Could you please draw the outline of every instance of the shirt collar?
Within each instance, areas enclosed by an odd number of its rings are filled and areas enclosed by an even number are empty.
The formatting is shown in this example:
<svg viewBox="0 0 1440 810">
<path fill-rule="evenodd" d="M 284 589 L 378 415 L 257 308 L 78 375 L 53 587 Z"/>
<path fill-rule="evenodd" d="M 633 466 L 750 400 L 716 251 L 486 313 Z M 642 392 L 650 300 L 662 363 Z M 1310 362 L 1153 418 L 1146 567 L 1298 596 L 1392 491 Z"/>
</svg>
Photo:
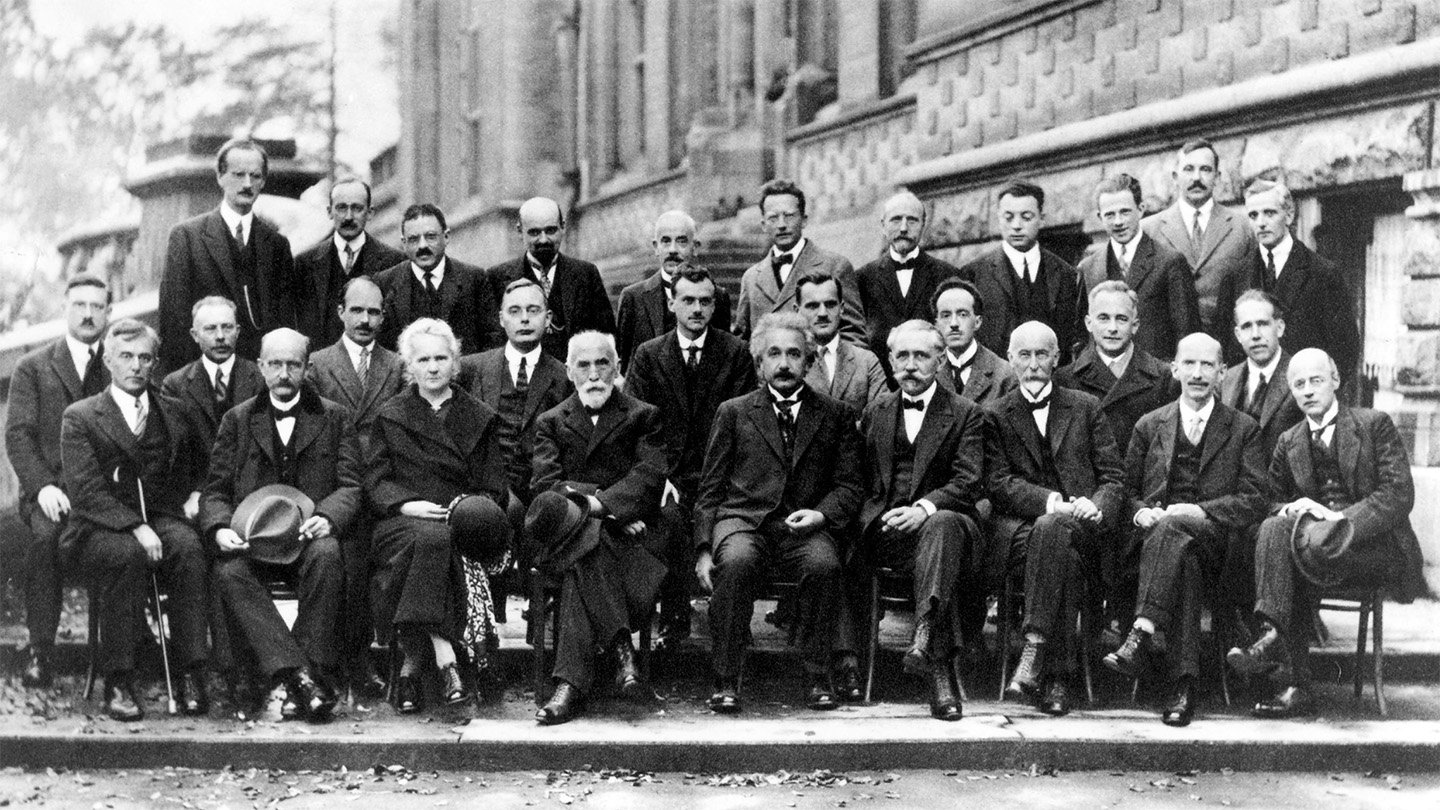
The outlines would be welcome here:
<svg viewBox="0 0 1440 810">
<path fill-rule="evenodd" d="M 346 334 L 342 333 L 341 338 L 343 345 L 353 364 L 358 361 L 359 356 L 365 348 L 369 348 L 373 354 L 375 346 L 374 341 L 367 347 L 362 346 L 351 339 Z"/>
<path fill-rule="evenodd" d="M 148 388 L 142 391 L 138 397 L 123 391 L 119 386 L 112 383 L 109 389 L 109 393 L 128 421 L 134 415 L 137 401 L 145 404 L 147 412 L 149 408 Z"/>
<path fill-rule="evenodd" d="M 949 349 L 946 350 L 947 358 L 952 365 L 961 366 L 971 361 L 977 355 L 979 345 L 978 341 L 972 339 L 971 343 L 958 357 L 950 353 Z"/>
<path fill-rule="evenodd" d="M 249 213 L 241 214 L 230 207 L 228 203 L 222 200 L 220 207 L 220 212 L 230 234 L 234 233 L 237 224 L 244 223 L 244 230 L 248 241 L 251 231 L 254 215 L 253 207 Z"/>
<path fill-rule="evenodd" d="M 1038 241 L 1028 250 L 1022 253 L 1014 248 L 1007 242 L 1002 241 L 1002 248 L 1014 271 L 1018 276 L 1022 267 L 1022 261 L 1027 263 L 1032 277 L 1038 270 L 1041 260 L 1041 253 Z"/>
<path fill-rule="evenodd" d="M 1113 366 L 1117 363 L 1122 363 L 1126 368 L 1133 358 L 1135 346 L 1132 341 L 1121 354 L 1113 357 L 1096 347 L 1096 354 L 1099 360 L 1108 367 Z"/>
<path fill-rule="evenodd" d="M 1196 213 L 1200 215 L 1202 226 L 1207 228 L 1212 215 L 1215 203 L 1213 196 L 1197 208 L 1191 205 L 1182 197 L 1180 201 L 1180 205 L 1184 215 L 1183 218 L 1185 227 L 1188 232 L 1193 227 L 1193 223 Z"/>
<path fill-rule="evenodd" d="M 213 381 L 215 377 L 215 373 L 217 369 L 223 370 L 226 380 L 230 380 L 232 376 L 235 363 L 235 355 L 233 354 L 223 363 L 218 364 L 206 356 L 202 354 L 200 359 L 205 370 L 207 378 Z"/>
<path fill-rule="evenodd" d="M 912 396 L 901 391 L 902 398 L 906 400 L 917 400 L 921 401 L 923 406 L 928 409 L 929 404 L 935 394 L 937 386 L 937 382 L 932 380 L 931 385 L 923 392 L 917 396 Z"/>
<path fill-rule="evenodd" d="M 772 400 L 777 400 L 789 398 L 796 399 L 798 405 L 798 400 L 801 394 L 803 388 L 799 388 L 788 397 L 783 396 L 775 389 L 771 385 L 767 384 L 766 389 Z"/>
<path fill-rule="evenodd" d="M 542 348 L 538 343 L 535 348 L 527 352 L 522 352 L 512 344 L 506 341 L 503 351 L 508 365 L 512 372 L 517 369 L 521 359 L 525 358 L 527 362 L 527 367 L 532 373 L 539 361 Z"/>
<path fill-rule="evenodd" d="M 1047 399 L 1053 393 L 1053 381 L 1048 381 L 1038 394 L 1033 396 L 1028 391 L 1023 385 L 1019 386 L 1020 393 L 1027 401 L 1032 403 Z"/>
<path fill-rule="evenodd" d="M 699 337 L 693 340 L 688 339 L 677 329 L 676 334 L 681 350 L 685 351 L 692 345 L 703 352 L 708 331 L 708 327 Z"/>
<path fill-rule="evenodd" d="M 1330 427 L 1338 416 L 1339 403 L 1336 399 L 1322 416 L 1321 420 L 1317 422 L 1307 414 L 1306 419 L 1309 425 L 1311 431 L 1319 430 L 1323 426 Z"/>
<path fill-rule="evenodd" d="M 542 265 L 537 258 L 527 250 L 525 254 L 525 261 L 530 268 L 542 269 L 546 271 L 547 275 L 555 270 L 558 266 L 560 254 L 557 249 L 553 263 L 547 267 Z"/>
<path fill-rule="evenodd" d="M 1263 367 L 1257 366 L 1253 360 L 1247 357 L 1246 363 L 1248 373 L 1253 374 L 1258 373 L 1263 374 L 1267 381 L 1272 380 L 1281 357 L 1282 352 L 1277 350 L 1270 361 Z"/>
<path fill-rule="evenodd" d="M 1187 400 L 1183 398 L 1178 400 L 1183 421 L 1188 422 L 1198 415 L 1203 422 L 1208 423 L 1215 405 L 1216 397 L 1212 395 L 1204 406 L 1197 411 L 1191 408 Z"/>
<path fill-rule="evenodd" d="M 1273 258 L 1277 275 L 1279 275 L 1286 267 L 1294 245 L 1294 241 L 1287 229 L 1282 239 L 1275 247 L 1267 250 Z M 1262 252 L 1268 249 L 1262 248 Z"/>
<path fill-rule="evenodd" d="M 920 252 L 920 248 L 918 246 L 904 256 L 897 254 L 893 248 L 889 248 L 888 252 L 891 259 L 898 264 L 916 260 Z"/>
<path fill-rule="evenodd" d="M 354 253 L 358 255 L 366 242 L 367 236 L 366 232 L 362 230 L 358 236 L 348 242 L 336 231 L 333 235 L 332 241 L 335 246 L 338 253 L 343 257 L 346 245 L 348 244 Z"/>
<path fill-rule="evenodd" d="M 806 238 L 802 236 L 797 241 L 795 245 L 788 251 L 782 251 L 776 246 L 772 244 L 771 251 L 772 258 L 784 255 L 788 255 L 792 263 L 799 255 L 806 244 Z"/>
<path fill-rule="evenodd" d="M 1140 234 L 1138 233 L 1127 243 L 1120 243 L 1111 238 L 1110 243 L 1112 252 L 1120 258 L 1127 267 L 1133 263 L 1134 257 L 1140 242 Z"/>
<path fill-rule="evenodd" d="M 78 367 L 83 369 L 88 365 L 91 349 L 99 351 L 99 342 L 88 344 L 76 339 L 67 332 L 65 336 L 66 345 L 74 363 Z M 83 370 L 80 375 L 83 377 Z"/>
<path fill-rule="evenodd" d="M 278 411 L 289 412 L 298 405 L 300 394 L 298 390 L 294 397 L 287 401 L 283 401 L 276 398 L 274 394 L 270 394 L 269 399 L 271 406 Z M 293 412 L 288 415 L 293 417 Z"/>
<path fill-rule="evenodd" d="M 448 257 L 442 256 L 439 262 L 432 271 L 432 282 L 438 288 L 444 276 L 447 265 Z M 417 265 L 412 260 L 411 268 L 417 280 L 423 284 L 424 270 Z"/>
</svg>

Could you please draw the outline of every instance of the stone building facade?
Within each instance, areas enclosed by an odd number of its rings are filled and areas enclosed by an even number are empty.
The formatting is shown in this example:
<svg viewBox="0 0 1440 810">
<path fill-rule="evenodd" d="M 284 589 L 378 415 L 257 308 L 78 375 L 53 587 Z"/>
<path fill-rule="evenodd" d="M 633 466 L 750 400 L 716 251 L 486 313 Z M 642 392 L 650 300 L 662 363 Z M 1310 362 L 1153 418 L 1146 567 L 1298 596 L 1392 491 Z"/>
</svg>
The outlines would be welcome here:
<svg viewBox="0 0 1440 810">
<path fill-rule="evenodd" d="M 1177 145 L 1196 135 L 1216 141 L 1222 157 L 1221 199 L 1236 203 L 1246 182 L 1261 175 L 1285 177 L 1299 202 L 1298 236 L 1344 268 L 1361 312 L 1366 370 L 1378 387 L 1375 404 L 1399 414 L 1421 464 L 1440 464 L 1440 439 L 1430 440 L 1440 387 L 1440 163 L 1435 110 L 1440 97 L 1440 0 L 807 0 L 402 0 L 402 128 L 392 179 L 398 204 L 434 200 L 451 215 L 453 253 L 484 264 L 514 255 L 521 247 L 512 225 L 517 203 L 536 193 L 561 199 L 571 219 L 568 250 L 598 263 L 614 288 L 647 272 L 649 223 L 666 208 L 683 207 L 702 222 L 703 260 L 723 273 L 737 273 L 764 250 L 754 201 L 760 184 L 776 175 L 794 178 L 810 194 L 808 234 L 860 265 L 880 251 L 877 205 L 897 187 L 915 190 L 932 208 L 929 249 L 960 262 L 994 243 L 993 188 L 1009 176 L 1027 176 L 1047 188 L 1046 247 L 1076 260 L 1102 235 L 1089 192 L 1107 174 L 1124 171 L 1139 177 L 1155 210 L 1174 200 L 1170 168 Z"/>
</svg>

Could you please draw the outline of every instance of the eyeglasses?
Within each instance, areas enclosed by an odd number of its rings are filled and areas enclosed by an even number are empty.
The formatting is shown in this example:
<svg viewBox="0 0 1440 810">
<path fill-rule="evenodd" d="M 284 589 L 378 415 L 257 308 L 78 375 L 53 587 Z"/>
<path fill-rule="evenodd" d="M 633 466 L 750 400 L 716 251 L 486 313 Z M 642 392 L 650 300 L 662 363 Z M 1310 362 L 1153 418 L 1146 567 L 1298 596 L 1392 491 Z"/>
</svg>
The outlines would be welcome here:
<svg viewBox="0 0 1440 810">
<path fill-rule="evenodd" d="M 414 234 L 403 236 L 402 240 L 405 244 L 410 245 L 420 244 L 422 241 L 426 243 L 438 243 L 445 235 L 439 232 L 426 232 L 419 234 Z"/>
</svg>

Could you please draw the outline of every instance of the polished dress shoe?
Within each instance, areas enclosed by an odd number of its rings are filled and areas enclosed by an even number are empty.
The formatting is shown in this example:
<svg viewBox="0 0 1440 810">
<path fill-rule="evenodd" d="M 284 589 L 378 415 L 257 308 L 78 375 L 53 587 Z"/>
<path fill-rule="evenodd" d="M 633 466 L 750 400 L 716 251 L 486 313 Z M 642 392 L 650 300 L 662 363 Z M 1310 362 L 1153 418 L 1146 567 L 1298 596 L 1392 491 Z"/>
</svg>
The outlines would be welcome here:
<svg viewBox="0 0 1440 810">
<path fill-rule="evenodd" d="M 838 667 L 835 673 L 836 692 L 841 701 L 848 703 L 861 703 L 864 698 L 863 686 L 859 670 L 858 662 L 845 662 Z"/>
<path fill-rule="evenodd" d="M 143 710 L 135 695 L 133 684 L 128 674 L 123 674 L 105 678 L 104 709 L 108 716 L 114 720 L 124 722 L 137 721 L 143 718 Z"/>
<path fill-rule="evenodd" d="M 583 696 L 579 689 L 568 682 L 560 679 L 549 701 L 536 712 L 536 721 L 542 725 L 557 725 L 567 722 L 580 714 Z"/>
<path fill-rule="evenodd" d="M 403 714 L 417 713 L 424 708 L 423 697 L 418 678 L 412 675 L 402 675 L 397 678 L 395 700 L 397 711 Z"/>
<path fill-rule="evenodd" d="M 28 656 L 22 675 L 22 686 L 33 688 L 47 688 L 51 686 L 53 681 L 49 652 L 39 650 L 32 645 L 29 649 Z"/>
<path fill-rule="evenodd" d="M 929 672 L 931 668 L 927 653 L 929 649 L 932 630 L 929 615 L 918 617 L 914 627 L 911 645 L 903 656 L 903 667 L 906 672 L 913 675 L 923 675 Z"/>
<path fill-rule="evenodd" d="M 1044 642 L 1026 640 L 1019 661 L 1006 688 L 1006 694 L 1017 697 L 1035 693 L 1038 689 L 1044 653 Z"/>
<path fill-rule="evenodd" d="M 1131 678 L 1135 677 L 1138 666 L 1137 661 L 1139 657 L 1149 653 L 1151 646 L 1151 634 L 1132 626 L 1124 642 L 1116 650 L 1104 656 L 1103 663 L 1110 669 Z"/>
<path fill-rule="evenodd" d="M 628 698 L 642 697 L 645 689 L 636 661 L 635 651 L 628 636 L 616 641 L 615 652 L 617 660 L 617 668 L 615 676 L 615 685 L 618 692 Z"/>
<path fill-rule="evenodd" d="M 205 684 L 205 673 L 199 669 L 183 672 L 177 684 L 177 701 L 182 714 L 189 716 L 198 716 L 207 714 L 209 707 Z"/>
<path fill-rule="evenodd" d="M 1070 704 L 1067 685 L 1062 680 L 1056 679 L 1051 682 L 1043 697 L 1038 701 L 1038 710 L 1044 714 L 1052 716 L 1064 716 L 1070 712 Z"/>
<path fill-rule="evenodd" d="M 1179 727 L 1184 727 L 1189 725 L 1193 717 L 1194 709 L 1194 702 L 1193 689 L 1189 678 L 1184 678 L 1176 687 L 1162 714 L 1162 723 L 1168 726 Z"/>
<path fill-rule="evenodd" d="M 300 718 L 303 714 L 295 692 L 287 685 L 284 692 L 284 697 L 281 704 L 280 714 L 282 719 L 288 721 Z"/>
<path fill-rule="evenodd" d="M 465 703 L 471 699 L 471 695 L 465 684 L 458 663 L 452 663 L 439 668 L 442 698 L 445 704 L 453 706 Z"/>
<path fill-rule="evenodd" d="M 1272 626 L 1267 625 L 1260 638 L 1243 650 L 1239 647 L 1231 648 L 1226 656 L 1227 663 L 1237 673 L 1248 677 L 1269 675 L 1281 669 L 1289 669 L 1290 664 L 1288 646 L 1278 630 Z"/>
<path fill-rule="evenodd" d="M 931 682 L 930 711 L 932 716 L 939 720 L 952 722 L 960 720 L 963 715 L 960 699 L 956 690 L 950 667 L 946 665 L 935 665 L 929 673 Z"/>
<path fill-rule="evenodd" d="M 1313 697 L 1307 688 L 1293 685 L 1285 688 L 1269 699 L 1256 704 L 1252 712 L 1254 716 L 1270 719 L 1283 719 L 1312 714 L 1315 710 Z"/>
<path fill-rule="evenodd" d="M 736 714 L 740 712 L 742 707 L 738 694 L 738 683 L 733 679 L 721 679 L 716 682 L 715 690 L 707 701 L 708 707 L 717 714 Z"/>
<path fill-rule="evenodd" d="M 828 673 L 814 673 L 809 676 L 809 686 L 807 690 L 806 703 L 807 707 L 813 710 L 822 711 L 832 710 L 838 707 L 839 703 Z"/>
<path fill-rule="evenodd" d="M 287 680 L 287 701 L 294 701 L 299 716 L 305 716 L 314 721 L 324 720 L 330 716 L 338 701 L 335 691 L 321 679 L 317 678 L 309 667 L 300 667 Z"/>
</svg>

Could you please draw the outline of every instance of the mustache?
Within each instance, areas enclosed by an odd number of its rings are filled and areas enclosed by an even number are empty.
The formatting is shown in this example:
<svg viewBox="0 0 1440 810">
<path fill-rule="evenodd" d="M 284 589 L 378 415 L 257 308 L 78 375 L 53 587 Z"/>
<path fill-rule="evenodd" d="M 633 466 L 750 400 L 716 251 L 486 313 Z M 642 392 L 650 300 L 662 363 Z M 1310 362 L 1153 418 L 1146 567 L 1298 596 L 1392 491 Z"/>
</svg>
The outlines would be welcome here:
<svg viewBox="0 0 1440 810">
<path fill-rule="evenodd" d="M 435 255 L 433 249 L 427 247 L 423 247 L 417 250 L 417 256 L 426 257 Z"/>
<path fill-rule="evenodd" d="M 1192 190 L 1203 190 L 1207 187 L 1204 181 L 1200 180 L 1195 180 L 1190 184 L 1188 188 Z"/>
</svg>

